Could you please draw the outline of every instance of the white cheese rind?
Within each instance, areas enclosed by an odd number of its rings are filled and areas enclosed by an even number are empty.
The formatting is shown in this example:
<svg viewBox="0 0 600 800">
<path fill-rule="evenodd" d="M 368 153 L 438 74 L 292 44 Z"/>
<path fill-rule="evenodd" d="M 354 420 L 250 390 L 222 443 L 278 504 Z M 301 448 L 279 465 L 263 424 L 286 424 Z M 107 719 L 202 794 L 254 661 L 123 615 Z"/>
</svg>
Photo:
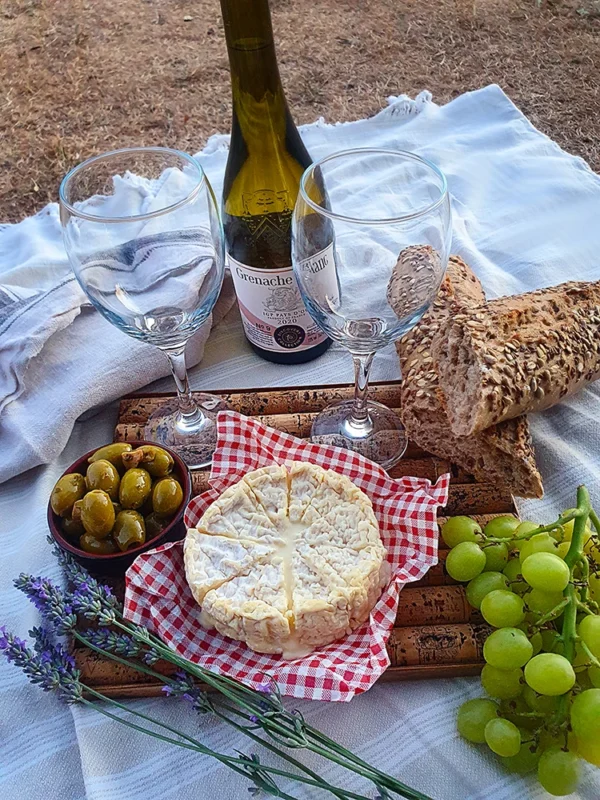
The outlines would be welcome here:
<svg viewBox="0 0 600 800">
<path fill-rule="evenodd" d="M 305 462 L 291 462 L 285 466 L 273 465 L 254 471 L 226 491 L 207 511 L 196 529 L 189 529 L 184 548 L 186 575 L 195 598 L 202 606 L 201 621 L 205 627 L 214 627 L 222 634 L 242 641 L 258 652 L 282 654 L 287 658 L 297 658 L 347 635 L 366 620 L 389 579 L 390 571 L 371 502 L 367 496 L 344 476 Z"/>
</svg>

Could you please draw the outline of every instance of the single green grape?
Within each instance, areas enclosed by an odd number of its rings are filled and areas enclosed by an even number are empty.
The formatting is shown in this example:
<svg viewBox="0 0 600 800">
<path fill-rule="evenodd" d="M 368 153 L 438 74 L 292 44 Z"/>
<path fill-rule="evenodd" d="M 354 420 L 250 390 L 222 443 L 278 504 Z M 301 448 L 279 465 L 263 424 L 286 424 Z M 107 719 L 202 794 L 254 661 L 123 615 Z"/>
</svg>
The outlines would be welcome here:
<svg viewBox="0 0 600 800">
<path fill-rule="evenodd" d="M 481 682 L 484 689 L 491 697 L 507 700 L 517 698 L 521 693 L 525 685 L 523 675 L 522 669 L 504 670 L 497 669 L 489 664 L 484 665 L 481 675 Z"/>
<path fill-rule="evenodd" d="M 563 561 L 568 552 L 571 544 L 570 541 L 562 541 L 557 546 L 556 553 Z"/>
<path fill-rule="evenodd" d="M 538 630 L 534 634 L 529 637 L 531 643 L 533 648 L 533 655 L 537 655 L 538 653 L 542 651 L 543 643 L 542 635 Z"/>
<path fill-rule="evenodd" d="M 525 602 L 529 610 L 538 612 L 543 615 L 548 613 L 564 600 L 562 593 L 548 593 L 535 588 L 530 590 L 524 597 Z"/>
<path fill-rule="evenodd" d="M 508 720 L 499 717 L 489 721 L 485 727 L 484 733 L 485 737 L 485 741 L 492 751 L 498 755 L 505 757 L 515 756 L 519 752 L 521 745 L 521 735 L 517 726 Z"/>
<path fill-rule="evenodd" d="M 508 561 L 508 546 L 503 542 L 486 545 L 482 548 L 486 558 L 486 563 L 483 571 L 502 571 Z"/>
<path fill-rule="evenodd" d="M 580 621 L 578 628 L 578 634 L 594 656 L 595 658 L 600 659 L 600 615 L 587 615 Z"/>
<path fill-rule="evenodd" d="M 464 541 L 455 546 L 448 554 L 445 565 L 448 574 L 457 581 L 468 582 L 482 572 L 485 566 L 485 556 L 482 549 L 475 542 Z"/>
<path fill-rule="evenodd" d="M 582 741 L 577 740 L 577 751 L 581 757 L 590 763 L 600 768 L 600 738 L 594 741 L 590 740 Z"/>
<path fill-rule="evenodd" d="M 558 555 L 548 552 L 535 552 L 522 561 L 521 569 L 524 580 L 533 588 L 548 593 L 562 593 L 568 584 L 570 577 L 569 567 Z"/>
<path fill-rule="evenodd" d="M 540 524 L 530 521 L 526 520 L 522 521 L 516 529 L 514 535 L 518 537 L 524 534 L 528 534 L 540 527 Z M 511 545 L 515 550 L 520 550 L 526 539 L 522 539 L 520 540 L 516 539 Z"/>
<path fill-rule="evenodd" d="M 600 688 L 592 688 L 584 691 L 577 695 L 573 701 L 571 708 L 570 722 L 573 730 L 577 738 L 578 743 L 600 742 Z"/>
<path fill-rule="evenodd" d="M 554 696 L 563 695 L 573 687 L 576 679 L 574 670 L 569 660 L 562 655 L 551 653 L 542 653 L 533 657 L 525 666 L 524 674 L 527 684 L 539 694 Z"/>
<path fill-rule="evenodd" d="M 515 534 L 516 530 L 520 524 L 519 520 L 510 515 L 505 515 L 496 517 L 489 521 L 484 528 L 484 533 L 485 537 L 499 538 L 504 539 L 511 539 Z"/>
<path fill-rule="evenodd" d="M 550 794 L 554 796 L 564 796 L 573 793 L 577 788 L 580 776 L 580 760 L 574 752 L 562 750 L 559 746 L 554 746 L 543 752 L 538 763 L 538 779 L 543 788 Z"/>
<path fill-rule="evenodd" d="M 486 662 L 499 669 L 509 670 L 523 667 L 532 656 L 533 648 L 531 643 L 524 632 L 516 628 L 499 628 L 490 634 L 484 643 L 483 654 Z"/>
<path fill-rule="evenodd" d="M 511 558 L 503 570 L 503 574 L 507 577 L 512 591 L 522 596 L 529 588 L 527 583 L 522 578 L 521 567 L 521 563 L 518 557 L 516 558 Z"/>
<path fill-rule="evenodd" d="M 600 688 L 600 667 L 596 666 L 597 665 L 593 665 L 588 668 L 588 677 L 593 688 Z"/>
<path fill-rule="evenodd" d="M 559 702 L 556 696 L 541 695 L 535 692 L 530 686 L 526 685 L 523 689 L 522 695 L 525 701 L 531 710 L 536 712 L 545 714 L 549 716 L 553 714 L 556 710 Z"/>
<path fill-rule="evenodd" d="M 483 743 L 485 740 L 484 732 L 486 726 L 489 721 L 497 717 L 498 711 L 498 706 L 490 700 L 481 698 L 467 701 L 460 706 L 457 716 L 457 729 L 461 736 L 471 742 L 476 743 Z"/>
<path fill-rule="evenodd" d="M 507 757 L 501 757 L 500 759 L 505 768 L 510 772 L 516 773 L 520 775 L 524 775 L 529 773 L 536 769 L 538 763 L 542 752 L 530 742 L 523 742 L 520 747 L 519 751 L 516 755 Z"/>
<path fill-rule="evenodd" d="M 468 583 L 466 590 L 466 594 L 467 600 L 473 608 L 480 609 L 481 603 L 484 597 L 490 592 L 499 589 L 508 589 L 508 580 L 501 572 L 482 572 Z"/>
<path fill-rule="evenodd" d="M 547 552 L 556 554 L 557 550 L 557 543 L 548 533 L 544 532 L 533 536 L 522 544 L 520 550 L 520 559 L 522 564 L 531 555 L 538 552 Z"/>
<path fill-rule="evenodd" d="M 487 594 L 482 600 L 480 609 L 485 620 L 494 627 L 499 628 L 509 627 L 513 628 L 520 624 L 525 618 L 525 612 L 523 600 L 519 596 L 508 590 L 494 590 Z"/>
<path fill-rule="evenodd" d="M 469 541 L 478 543 L 482 541 L 481 528 L 479 524 L 474 520 L 467 516 L 456 516 L 450 518 L 442 525 L 441 530 L 442 539 L 449 548 L 453 548 L 458 544 L 465 541 Z"/>
</svg>

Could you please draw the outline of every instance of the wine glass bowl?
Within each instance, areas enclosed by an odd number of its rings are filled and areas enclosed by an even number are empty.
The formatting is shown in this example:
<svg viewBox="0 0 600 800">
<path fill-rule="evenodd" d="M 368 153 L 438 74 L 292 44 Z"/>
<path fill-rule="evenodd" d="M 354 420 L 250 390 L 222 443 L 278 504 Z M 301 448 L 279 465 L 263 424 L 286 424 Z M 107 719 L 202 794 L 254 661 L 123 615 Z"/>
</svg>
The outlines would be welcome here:
<svg viewBox="0 0 600 800">
<path fill-rule="evenodd" d="M 169 402 L 161 406 L 147 422 L 145 438 L 176 448 L 191 467 L 209 464 L 216 441 L 215 414 L 224 406 L 218 398 L 199 396 L 199 405 L 192 397 L 187 380 L 184 354 L 186 343 L 208 319 L 220 293 L 224 274 L 224 249 L 223 234 L 214 195 L 199 163 L 186 153 L 159 147 L 119 150 L 92 158 L 75 167 L 64 179 L 60 188 L 60 210 L 65 245 L 74 274 L 92 304 L 107 320 L 129 336 L 160 348 L 168 356 L 178 389 L 178 403 Z"/>
<path fill-rule="evenodd" d="M 446 180 L 437 167 L 412 153 L 366 148 L 341 152 L 325 157 L 308 168 L 303 176 L 293 218 L 292 239 L 293 263 L 298 285 L 308 311 L 320 327 L 353 355 L 356 376 L 355 399 L 332 406 L 317 416 L 312 431 L 313 439 L 355 449 L 387 468 L 397 462 L 406 448 L 406 438 L 398 416 L 385 407 L 367 400 L 368 375 L 374 354 L 409 331 L 427 311 L 443 279 L 450 248 L 451 220 Z"/>
</svg>

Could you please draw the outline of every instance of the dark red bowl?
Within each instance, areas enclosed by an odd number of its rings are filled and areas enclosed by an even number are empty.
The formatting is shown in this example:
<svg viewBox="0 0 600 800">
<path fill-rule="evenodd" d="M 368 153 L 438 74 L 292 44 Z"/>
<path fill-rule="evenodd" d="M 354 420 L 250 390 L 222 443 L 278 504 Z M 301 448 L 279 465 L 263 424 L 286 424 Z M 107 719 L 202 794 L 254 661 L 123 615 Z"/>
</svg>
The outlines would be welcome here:
<svg viewBox="0 0 600 800">
<path fill-rule="evenodd" d="M 144 544 L 121 553 L 98 555 L 88 553 L 76 546 L 63 535 L 60 526 L 60 517 L 53 512 L 49 501 L 47 517 L 49 529 L 58 546 L 63 550 L 73 555 L 75 559 L 91 572 L 106 575 L 123 575 L 139 554 L 167 542 L 180 540 L 185 536 L 186 530 L 183 520 L 184 511 L 191 497 L 191 481 L 189 469 L 178 454 L 163 445 L 159 446 L 169 452 L 174 460 L 173 476 L 177 478 L 182 486 L 184 497 L 179 510 L 167 527 L 159 534 Z M 87 459 L 100 447 L 96 447 L 75 461 L 63 474 L 80 473 L 85 474 L 87 467 Z M 156 444 L 152 442 L 140 441 L 131 443 L 134 448 L 146 444 Z"/>
</svg>

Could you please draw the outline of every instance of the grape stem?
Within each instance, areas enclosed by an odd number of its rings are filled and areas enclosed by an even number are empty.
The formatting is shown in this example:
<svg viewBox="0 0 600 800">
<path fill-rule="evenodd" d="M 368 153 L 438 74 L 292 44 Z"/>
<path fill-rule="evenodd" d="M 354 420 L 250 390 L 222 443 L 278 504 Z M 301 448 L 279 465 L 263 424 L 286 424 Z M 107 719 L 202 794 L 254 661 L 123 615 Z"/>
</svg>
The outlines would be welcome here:
<svg viewBox="0 0 600 800">
<path fill-rule="evenodd" d="M 576 508 L 558 518 L 559 519 L 551 523 L 510 538 L 511 543 L 528 539 L 540 533 L 553 531 L 561 527 L 572 520 L 576 519 L 582 513 L 581 509 Z M 509 540 L 499 537 L 490 537 L 483 534 L 486 543 L 503 543 L 507 544 Z"/>
<path fill-rule="evenodd" d="M 540 618 L 532 627 L 532 629 L 537 629 L 544 626 L 548 622 L 557 618 L 561 614 L 563 610 L 567 605 L 569 601 L 567 598 L 563 598 L 563 600 L 552 609 Z"/>
<path fill-rule="evenodd" d="M 592 509 L 588 489 L 582 485 L 577 488 L 577 507 L 571 518 L 575 520 L 569 549 L 564 559 L 570 571 L 570 580 L 564 591 L 564 596 L 566 601 L 563 616 L 563 623 L 561 635 L 564 645 L 564 656 L 572 663 L 574 659 L 577 636 L 576 629 L 577 620 L 578 600 L 573 578 L 574 567 L 583 559 L 584 536 L 588 518 Z M 558 720 L 566 721 L 569 705 L 570 691 L 561 696 L 557 712 Z"/>
</svg>

